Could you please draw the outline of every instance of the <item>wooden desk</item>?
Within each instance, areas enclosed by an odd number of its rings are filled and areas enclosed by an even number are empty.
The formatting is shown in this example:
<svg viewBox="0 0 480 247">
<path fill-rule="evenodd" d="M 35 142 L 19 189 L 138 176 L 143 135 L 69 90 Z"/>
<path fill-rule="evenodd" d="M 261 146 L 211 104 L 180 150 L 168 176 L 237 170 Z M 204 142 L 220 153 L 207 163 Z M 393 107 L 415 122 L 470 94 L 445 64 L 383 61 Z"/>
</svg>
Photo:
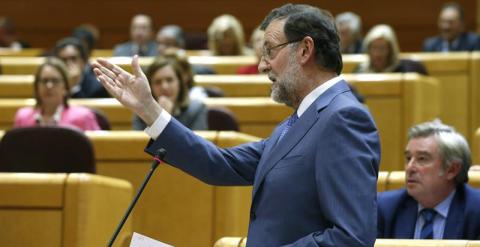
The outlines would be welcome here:
<svg viewBox="0 0 480 247">
<path fill-rule="evenodd" d="M 469 247 L 480 246 L 480 241 L 470 240 L 430 240 L 408 239 L 377 239 L 374 246 L 377 247 L 433 247 Z M 214 247 L 245 247 L 247 242 L 247 237 L 223 237 L 215 243 Z"/>
</svg>

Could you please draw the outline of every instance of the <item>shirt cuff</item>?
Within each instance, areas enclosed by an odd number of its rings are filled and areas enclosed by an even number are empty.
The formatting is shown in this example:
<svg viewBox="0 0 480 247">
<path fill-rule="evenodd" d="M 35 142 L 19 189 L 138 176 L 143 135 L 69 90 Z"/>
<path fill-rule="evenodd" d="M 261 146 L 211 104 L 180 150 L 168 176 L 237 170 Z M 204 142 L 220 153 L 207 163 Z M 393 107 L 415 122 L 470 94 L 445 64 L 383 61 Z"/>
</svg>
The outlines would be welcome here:
<svg viewBox="0 0 480 247">
<path fill-rule="evenodd" d="M 161 113 L 151 126 L 149 126 L 144 130 L 152 139 L 156 140 L 157 138 L 163 131 L 171 120 L 171 116 L 166 110 L 162 110 Z"/>
</svg>

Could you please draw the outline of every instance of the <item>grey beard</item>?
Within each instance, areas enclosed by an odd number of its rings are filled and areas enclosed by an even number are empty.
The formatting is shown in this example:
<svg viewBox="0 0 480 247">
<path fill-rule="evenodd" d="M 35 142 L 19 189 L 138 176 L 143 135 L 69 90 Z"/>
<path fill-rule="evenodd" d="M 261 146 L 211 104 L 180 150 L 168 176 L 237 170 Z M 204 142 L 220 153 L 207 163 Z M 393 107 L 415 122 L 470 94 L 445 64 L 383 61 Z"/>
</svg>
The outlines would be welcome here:
<svg viewBox="0 0 480 247">
<path fill-rule="evenodd" d="M 287 67 L 283 78 L 277 78 L 276 83 L 272 85 L 271 92 L 271 96 L 273 100 L 279 103 L 283 103 L 292 108 L 294 100 L 298 97 L 297 91 L 299 76 L 299 72 L 300 68 L 299 64 L 295 61 L 293 56 L 289 56 Z"/>
</svg>

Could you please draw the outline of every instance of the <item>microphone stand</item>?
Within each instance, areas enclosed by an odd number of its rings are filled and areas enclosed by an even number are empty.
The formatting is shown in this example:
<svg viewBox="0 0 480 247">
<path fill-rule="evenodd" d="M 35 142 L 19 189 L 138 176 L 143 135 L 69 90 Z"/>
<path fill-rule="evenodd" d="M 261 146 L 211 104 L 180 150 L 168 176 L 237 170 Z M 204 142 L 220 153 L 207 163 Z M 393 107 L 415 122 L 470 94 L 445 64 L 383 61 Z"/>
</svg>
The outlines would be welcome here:
<svg viewBox="0 0 480 247">
<path fill-rule="evenodd" d="M 166 154 L 166 150 L 162 148 L 156 152 L 152 162 L 151 167 L 142 184 L 138 190 L 133 200 L 130 204 L 125 214 L 117 227 L 115 232 L 109 242 L 107 246 L 110 247 L 112 246 L 119 233 L 127 219 L 133 208 L 134 207 L 147 184 L 153 174 L 153 173 L 158 166 L 162 161 Z"/>
</svg>

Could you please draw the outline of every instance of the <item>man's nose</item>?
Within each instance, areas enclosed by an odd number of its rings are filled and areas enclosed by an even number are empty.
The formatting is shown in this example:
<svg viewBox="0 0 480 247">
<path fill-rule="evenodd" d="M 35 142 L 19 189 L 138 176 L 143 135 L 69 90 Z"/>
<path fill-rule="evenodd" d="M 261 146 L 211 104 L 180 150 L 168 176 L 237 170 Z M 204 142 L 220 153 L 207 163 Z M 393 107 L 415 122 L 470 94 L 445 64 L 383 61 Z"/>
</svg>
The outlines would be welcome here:
<svg viewBox="0 0 480 247">
<path fill-rule="evenodd" d="M 269 65 L 266 60 L 265 60 L 263 56 L 260 58 L 260 62 L 258 66 L 258 71 L 261 73 L 267 73 L 270 69 L 269 70 Z"/>
</svg>

